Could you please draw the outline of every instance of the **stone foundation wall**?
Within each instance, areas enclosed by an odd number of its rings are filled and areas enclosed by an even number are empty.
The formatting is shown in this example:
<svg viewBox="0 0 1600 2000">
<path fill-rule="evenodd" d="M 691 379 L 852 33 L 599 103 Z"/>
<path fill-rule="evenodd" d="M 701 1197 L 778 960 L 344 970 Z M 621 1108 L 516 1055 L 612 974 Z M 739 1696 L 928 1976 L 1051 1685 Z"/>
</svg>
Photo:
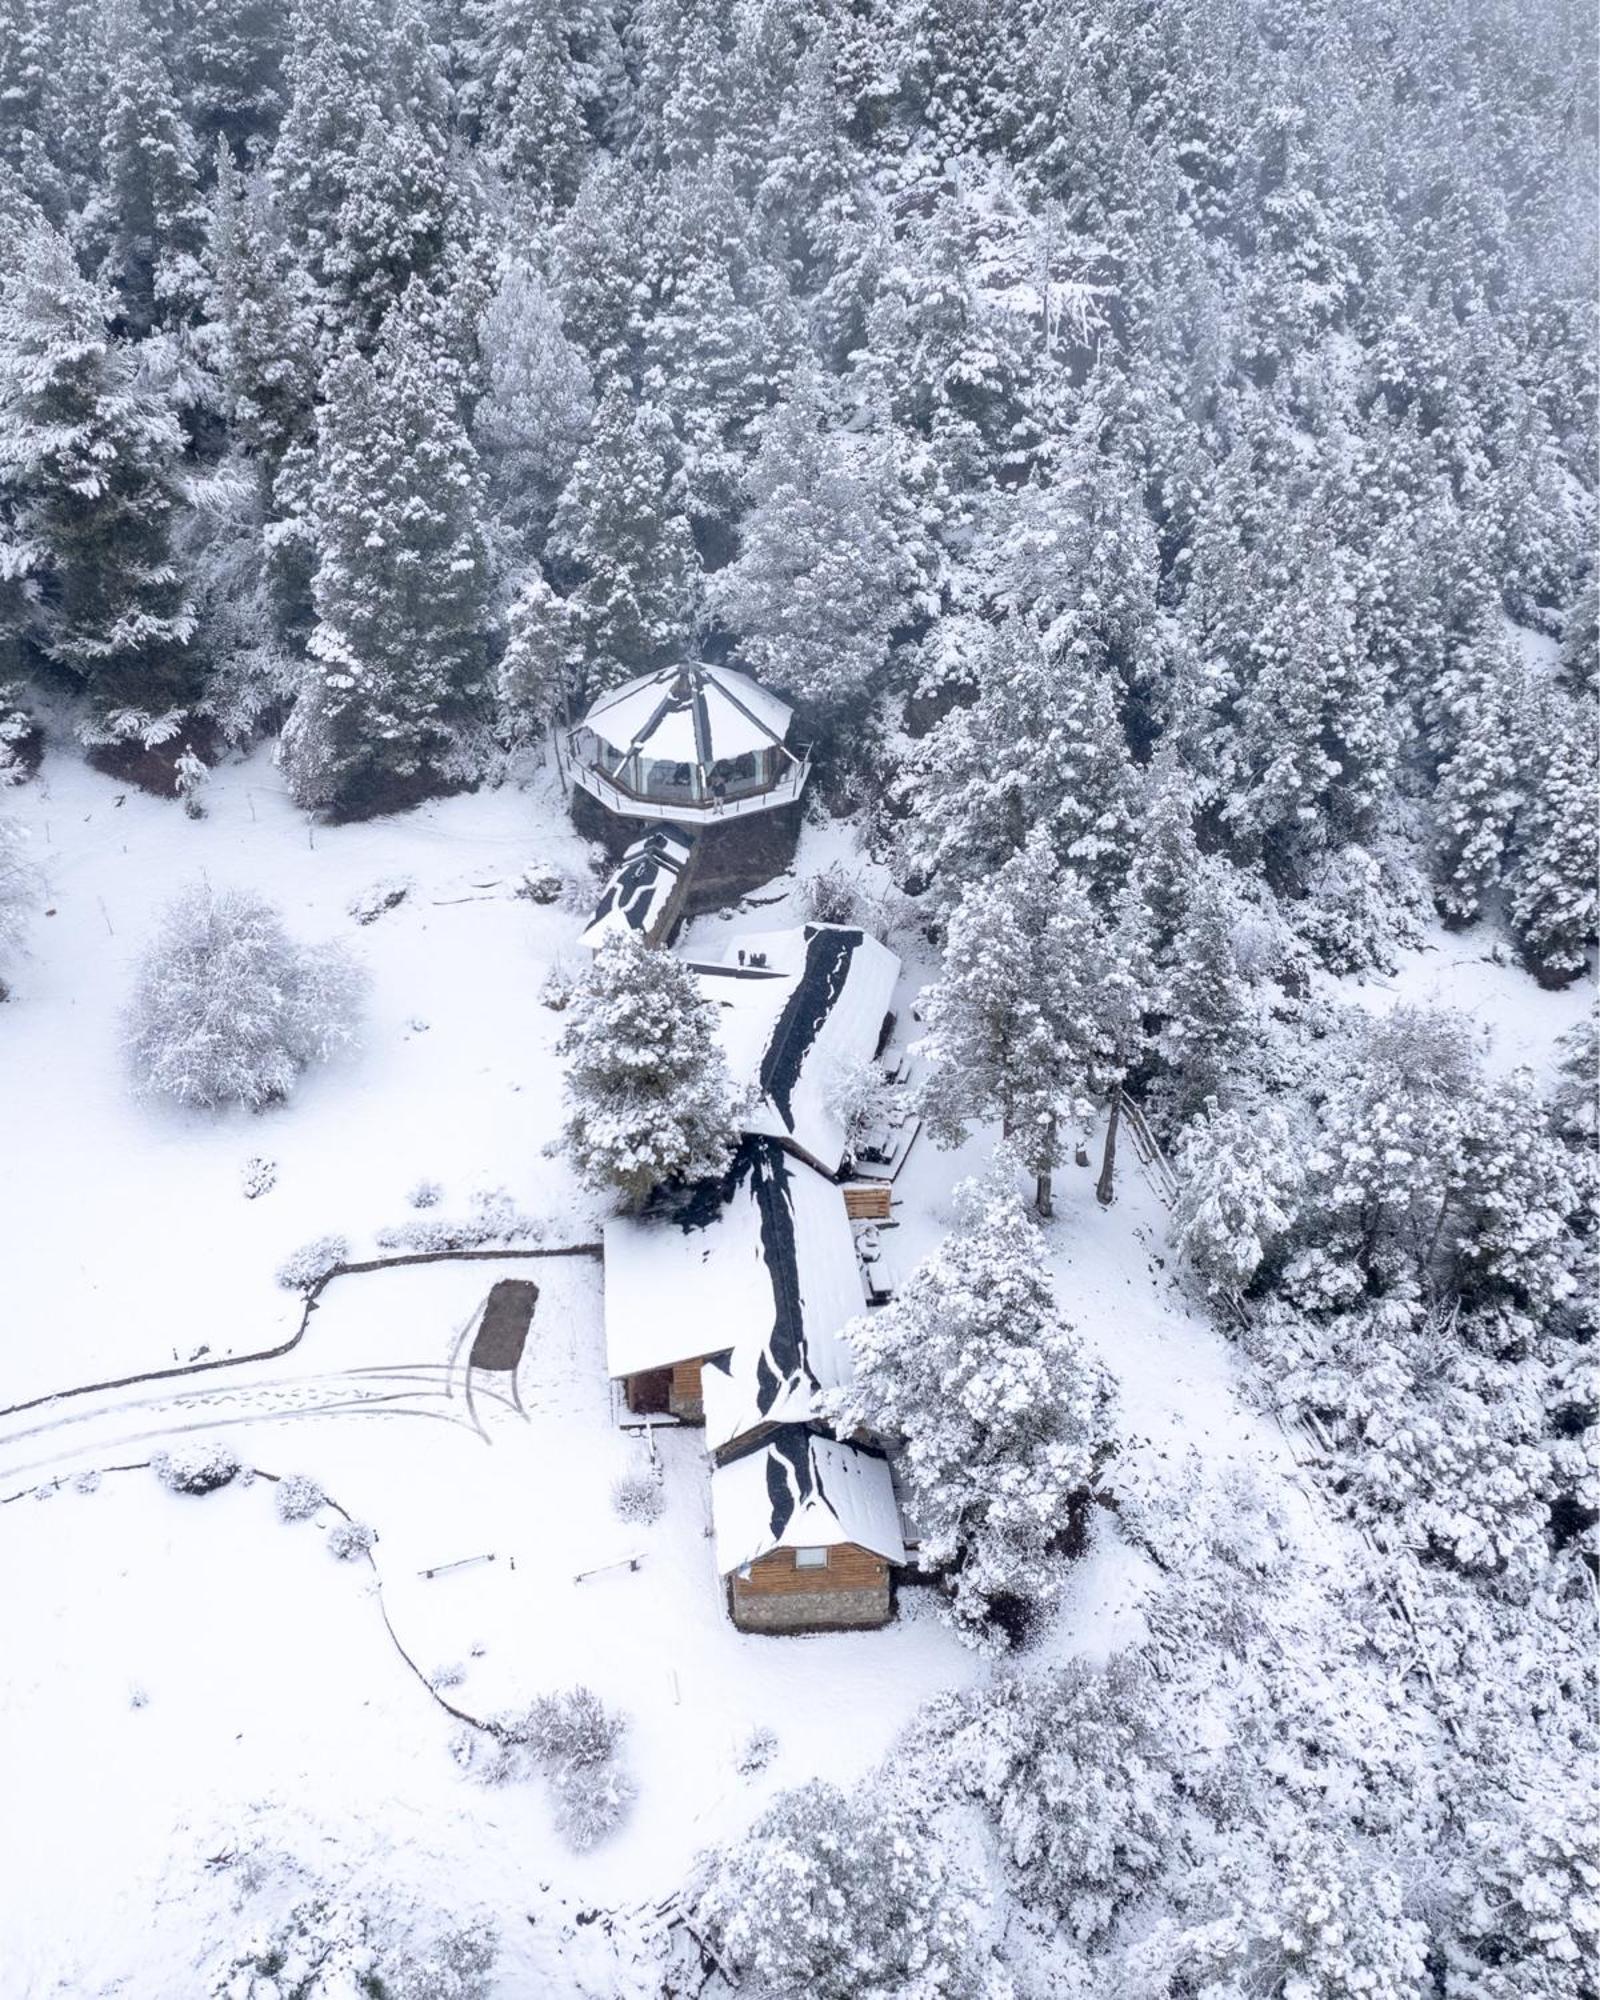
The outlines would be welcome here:
<svg viewBox="0 0 1600 2000">
<path fill-rule="evenodd" d="M 777 1594 L 753 1593 L 743 1589 L 737 1574 L 730 1581 L 730 1612 L 734 1625 L 744 1631 L 780 1633 L 870 1628 L 888 1623 L 891 1607 L 890 1586 L 886 1576 L 880 1584 L 864 1588 L 805 1591 L 792 1590 Z"/>
<path fill-rule="evenodd" d="M 696 836 L 685 908 L 689 915 L 735 903 L 743 894 L 766 883 L 792 864 L 798 839 L 802 807 L 799 801 L 733 819 L 701 821 L 687 812 L 678 824 Z M 662 822 L 629 818 L 611 811 L 576 784 L 569 795 L 572 820 L 581 836 L 599 843 L 613 862 L 631 845 Z"/>
</svg>

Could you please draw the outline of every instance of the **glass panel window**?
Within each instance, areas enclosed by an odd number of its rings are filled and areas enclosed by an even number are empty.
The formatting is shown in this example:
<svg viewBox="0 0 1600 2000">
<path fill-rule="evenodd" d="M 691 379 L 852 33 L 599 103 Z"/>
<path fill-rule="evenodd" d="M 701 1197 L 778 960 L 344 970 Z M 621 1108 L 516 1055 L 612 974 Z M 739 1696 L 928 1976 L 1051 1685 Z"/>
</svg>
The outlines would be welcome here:
<svg viewBox="0 0 1600 2000">
<path fill-rule="evenodd" d="M 800 1569 L 825 1569 L 828 1565 L 828 1549 L 824 1547 L 809 1548 L 805 1547 L 795 1549 L 795 1568 Z"/>
</svg>

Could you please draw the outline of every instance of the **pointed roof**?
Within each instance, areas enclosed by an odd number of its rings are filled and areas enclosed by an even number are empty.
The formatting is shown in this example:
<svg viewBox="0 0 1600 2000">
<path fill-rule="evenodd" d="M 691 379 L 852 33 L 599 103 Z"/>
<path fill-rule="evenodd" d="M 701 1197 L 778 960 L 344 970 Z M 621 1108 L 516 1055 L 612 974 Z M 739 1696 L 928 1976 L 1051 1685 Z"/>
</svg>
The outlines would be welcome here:
<svg viewBox="0 0 1600 2000">
<path fill-rule="evenodd" d="M 713 1471 L 710 1483 L 717 1568 L 724 1575 L 781 1547 L 830 1547 L 850 1542 L 897 1565 L 906 1561 L 900 1514 L 888 1462 L 878 1450 L 822 1436 L 802 1425 L 783 1425 Z"/>
<path fill-rule="evenodd" d="M 584 717 L 583 726 L 624 756 L 639 752 L 651 758 L 709 769 L 714 764 L 773 747 L 793 758 L 784 741 L 793 715 L 789 705 L 729 667 L 701 663 L 666 667 L 639 677 L 600 697 Z"/>
</svg>

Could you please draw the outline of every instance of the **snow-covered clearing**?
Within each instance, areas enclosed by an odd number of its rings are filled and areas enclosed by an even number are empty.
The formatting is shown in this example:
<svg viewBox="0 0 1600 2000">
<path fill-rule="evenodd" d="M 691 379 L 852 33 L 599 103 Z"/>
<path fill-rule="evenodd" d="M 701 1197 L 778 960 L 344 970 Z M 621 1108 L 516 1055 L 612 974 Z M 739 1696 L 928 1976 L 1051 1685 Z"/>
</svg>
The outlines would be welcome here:
<svg viewBox="0 0 1600 2000">
<path fill-rule="evenodd" d="M 505 1940 L 504 1993 L 587 1991 L 541 1899 L 629 1908 L 672 1892 L 698 1848 L 739 1832 L 774 1792 L 813 1774 L 859 1780 L 931 1695 L 988 1671 L 937 1623 L 922 1592 L 902 1592 L 899 1620 L 881 1633 L 774 1640 L 738 1635 L 724 1617 L 708 1542 L 707 1466 L 698 1432 L 661 1434 L 667 1509 L 648 1527 L 617 1519 L 609 1486 L 647 1447 L 616 1430 L 602 1358 L 597 1262 L 555 1257 L 448 1262 L 335 1278 L 291 1353 L 176 1380 L 64 1399 L 0 1420 L 0 1514 L 0 1589 L 9 1639 L 0 1705 L 0 1877 L 7 1885 L 0 2000 L 172 2000 L 236 1921 L 206 1855 L 253 1842 L 391 1878 L 439 1907 L 492 1910 Z M 49 896 L 0 1038 L 8 1286 L 0 1404 L 286 1341 L 302 1311 L 272 1272 L 307 1237 L 337 1231 L 364 1257 L 422 1178 L 443 1184 L 439 1214 L 461 1213 L 473 1188 L 505 1188 L 548 1245 L 594 1241 L 598 1216 L 548 1145 L 559 1127 L 558 1018 L 537 996 L 584 921 L 580 907 L 537 907 L 513 891 L 530 861 L 588 870 L 550 775 L 371 825 L 309 832 L 262 756 L 217 772 L 201 823 L 57 757 L 17 798 Z M 118 1013 L 153 909 L 199 869 L 269 893 L 306 937 L 348 936 L 374 973 L 369 1025 L 361 1051 L 307 1078 L 291 1105 L 261 1117 L 178 1114 L 133 1103 L 120 1064 Z M 1167 1212 L 1124 1145 L 1115 1206 L 1095 1204 L 1092 1169 L 1064 1168 L 1050 1244 L 1063 1307 L 1119 1381 L 1123 1481 L 1171 1479 L 1191 1452 L 1267 1480 L 1304 1553 L 1307 1590 L 1339 1560 L 1343 1532 L 1299 1475 L 1284 1433 L 1251 1402 L 1237 1355 L 1180 1288 L 1164 1240 Z M 455 1723 L 419 1679 L 444 1671 L 445 1700 L 479 1717 L 581 1681 L 624 1712 L 638 1803 L 620 1833 L 582 1858 L 559 1843 L 541 1785 L 480 1786 L 451 1759 Z M 1494 1060 L 1542 1062 L 1589 996 L 1544 993 L 1475 938 L 1444 938 L 1351 993 L 1369 1006 L 1407 998 L 1466 1006 L 1492 1031 Z M 303 1472 L 379 1536 L 373 1564 L 333 1562 L 322 1543 L 333 1520 L 282 1524 L 266 1480 L 196 1499 L 168 1494 L 141 1462 L 187 1432 L 221 1436 L 265 1473 Z M 1153 1571 L 1103 1515 L 1041 1650 L 1102 1657 L 1136 1635 Z M 954 1182 L 987 1164 L 992 1135 L 942 1154 L 920 1136 L 899 1175 L 892 1257 L 907 1271 L 948 1228 Z M 513 1406 L 506 1379 L 478 1373 L 469 1410 L 461 1333 L 499 1276 L 531 1277 L 541 1289 Z M 799 917 L 793 877 L 735 916 L 700 919 L 689 945 Z M 798 875 L 838 862 L 883 887 L 842 826 L 807 829 Z M 348 906 L 379 879 L 410 877 L 405 901 L 360 927 Z M 738 1753 L 757 1724 L 777 1732 L 777 1756 L 759 1776 L 740 1775 Z M 257 1154 L 277 1163 L 276 1186 L 248 1201 L 239 1174 Z M 901 993 L 902 1037 L 928 963 L 911 956 Z M 493 1555 L 428 1580 L 423 1569 Z"/>
</svg>

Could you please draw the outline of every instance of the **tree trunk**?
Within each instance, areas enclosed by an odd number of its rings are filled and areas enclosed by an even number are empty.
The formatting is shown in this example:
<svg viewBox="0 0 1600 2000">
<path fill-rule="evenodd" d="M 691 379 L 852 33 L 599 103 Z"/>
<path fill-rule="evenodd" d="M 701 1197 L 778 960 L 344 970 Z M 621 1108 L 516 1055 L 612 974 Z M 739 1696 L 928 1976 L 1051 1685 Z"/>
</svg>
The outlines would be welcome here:
<svg viewBox="0 0 1600 2000">
<path fill-rule="evenodd" d="M 1102 1170 L 1096 1187 L 1096 1198 L 1102 1206 L 1110 1206 L 1114 1199 L 1115 1155 L 1122 1097 L 1120 1084 L 1111 1095 Z"/>
<path fill-rule="evenodd" d="M 1053 1219 L 1053 1170 L 1055 1158 L 1055 1144 L 1056 1122 L 1052 1116 L 1045 1137 L 1044 1163 L 1037 1174 L 1036 1195 L 1036 1210 L 1043 1219 Z"/>
</svg>

